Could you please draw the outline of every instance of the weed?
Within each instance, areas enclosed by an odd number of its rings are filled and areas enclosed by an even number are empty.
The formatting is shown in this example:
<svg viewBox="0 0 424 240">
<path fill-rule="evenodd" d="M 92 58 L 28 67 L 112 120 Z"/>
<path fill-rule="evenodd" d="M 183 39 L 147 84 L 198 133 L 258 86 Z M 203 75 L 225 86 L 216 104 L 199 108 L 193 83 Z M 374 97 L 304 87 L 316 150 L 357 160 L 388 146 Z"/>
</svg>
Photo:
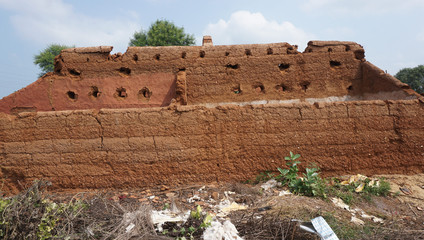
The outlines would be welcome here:
<svg viewBox="0 0 424 240">
<path fill-rule="evenodd" d="M 285 158 L 288 169 L 277 168 L 280 173 L 281 174 L 275 178 L 279 180 L 283 182 L 282 183 L 287 185 L 292 192 L 308 196 L 318 196 L 326 198 L 326 187 L 325 182 L 319 175 L 319 168 L 315 167 L 305 169 L 305 173 L 302 173 L 303 177 L 299 177 L 299 170 L 298 166 L 301 162 L 296 160 L 300 157 L 300 154 L 294 154 L 290 151 L 290 156 L 286 157 Z"/>
<path fill-rule="evenodd" d="M 198 239 L 202 235 L 204 230 L 211 225 L 212 216 L 207 213 L 203 212 L 201 207 L 197 206 L 196 210 L 190 212 L 190 216 L 185 223 L 179 226 L 178 225 L 166 226 L 169 228 L 164 228 L 162 234 L 166 236 L 173 237 L 178 240 Z"/>
</svg>

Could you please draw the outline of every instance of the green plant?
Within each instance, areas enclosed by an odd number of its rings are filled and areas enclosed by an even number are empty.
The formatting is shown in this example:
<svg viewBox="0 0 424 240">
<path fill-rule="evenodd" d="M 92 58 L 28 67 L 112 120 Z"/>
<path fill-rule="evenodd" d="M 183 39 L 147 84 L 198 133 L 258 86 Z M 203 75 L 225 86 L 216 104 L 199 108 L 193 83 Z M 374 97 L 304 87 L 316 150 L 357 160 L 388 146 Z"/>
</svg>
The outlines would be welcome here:
<svg viewBox="0 0 424 240">
<path fill-rule="evenodd" d="M 198 205 L 195 210 L 190 212 L 190 216 L 185 223 L 179 226 L 173 227 L 171 231 L 171 229 L 164 229 L 161 234 L 171 237 L 173 237 L 178 240 L 191 239 L 199 239 L 205 229 L 211 225 L 212 220 L 212 216 L 208 213 L 204 213 L 200 205 Z"/>
<path fill-rule="evenodd" d="M 290 150 L 290 156 L 286 157 L 285 158 L 288 169 L 277 168 L 281 175 L 277 176 L 277 179 L 282 179 L 283 184 L 284 183 L 288 183 L 289 184 L 295 182 L 298 176 L 298 172 L 299 172 L 298 166 L 301 162 L 300 161 L 296 161 L 300 156 L 300 154 L 293 154 Z"/>
<path fill-rule="evenodd" d="M 299 176 L 299 170 L 298 165 L 302 163 L 296 160 L 302 155 L 290 152 L 290 156 L 286 157 L 285 158 L 288 169 L 276 168 L 281 174 L 275 178 L 282 181 L 282 183 L 287 185 L 292 192 L 308 196 L 318 196 L 326 198 L 326 186 L 324 181 L 319 175 L 319 168 L 315 167 L 305 169 L 305 173 L 302 174 L 303 178 Z"/>
</svg>

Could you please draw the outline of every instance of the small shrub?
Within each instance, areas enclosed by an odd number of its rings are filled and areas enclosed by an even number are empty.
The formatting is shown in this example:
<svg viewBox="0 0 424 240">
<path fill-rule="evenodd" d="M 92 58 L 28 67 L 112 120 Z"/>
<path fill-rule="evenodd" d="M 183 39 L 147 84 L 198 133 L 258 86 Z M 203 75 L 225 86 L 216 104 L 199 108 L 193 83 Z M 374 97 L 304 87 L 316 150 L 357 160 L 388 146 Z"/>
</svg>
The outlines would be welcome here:
<svg viewBox="0 0 424 240">
<path fill-rule="evenodd" d="M 319 175 L 319 168 L 315 167 L 311 168 L 306 168 L 302 178 L 299 175 L 299 170 L 298 166 L 301 162 L 296 160 L 300 158 L 300 154 L 294 154 L 290 151 L 290 156 L 286 157 L 285 158 L 288 169 L 277 168 L 280 173 L 281 174 L 275 178 L 282 181 L 282 183 L 287 185 L 292 192 L 308 196 L 318 196 L 326 198 L 326 186 L 325 182 Z"/>
</svg>

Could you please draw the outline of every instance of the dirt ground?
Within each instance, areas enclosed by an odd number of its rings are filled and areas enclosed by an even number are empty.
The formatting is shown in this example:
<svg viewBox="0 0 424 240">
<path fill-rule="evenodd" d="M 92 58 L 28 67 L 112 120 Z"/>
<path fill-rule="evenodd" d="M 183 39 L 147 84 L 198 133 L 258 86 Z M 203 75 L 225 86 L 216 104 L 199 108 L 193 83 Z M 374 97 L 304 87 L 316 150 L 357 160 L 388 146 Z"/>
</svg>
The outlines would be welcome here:
<svg viewBox="0 0 424 240">
<path fill-rule="evenodd" d="M 315 236 L 307 233 L 299 228 L 299 222 L 308 222 L 315 217 L 323 216 L 330 226 L 340 239 L 424 239 L 424 174 L 410 176 L 402 175 L 381 175 L 376 177 L 383 177 L 391 184 L 391 191 L 388 197 L 375 196 L 368 198 L 356 193 L 348 209 L 338 206 L 334 203 L 330 197 L 326 199 L 288 194 L 284 188 L 276 186 L 265 191 L 261 186 L 263 182 L 254 185 L 238 183 L 226 184 L 214 184 L 186 186 L 171 189 L 166 186 L 160 186 L 156 189 L 113 191 L 104 191 L 80 193 L 81 197 L 103 196 L 115 202 L 134 204 L 148 204 L 158 211 L 168 208 L 178 209 L 180 211 L 193 210 L 200 205 L 204 211 L 222 219 L 229 219 L 236 227 L 240 236 L 246 239 L 320 239 Z M 57 199 L 67 199 L 71 193 L 55 193 Z M 355 224 L 353 218 L 360 219 Z M 223 208 L 228 207 L 223 215 Z M 225 201 L 227 206 L 222 206 Z"/>
</svg>

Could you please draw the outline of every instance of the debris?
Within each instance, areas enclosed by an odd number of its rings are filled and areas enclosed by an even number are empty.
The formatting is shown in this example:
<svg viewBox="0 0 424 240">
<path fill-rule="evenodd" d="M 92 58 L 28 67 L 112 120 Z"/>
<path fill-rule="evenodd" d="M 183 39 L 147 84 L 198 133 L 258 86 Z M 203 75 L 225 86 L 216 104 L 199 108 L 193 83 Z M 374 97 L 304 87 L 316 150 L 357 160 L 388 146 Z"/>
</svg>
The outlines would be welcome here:
<svg viewBox="0 0 424 240">
<path fill-rule="evenodd" d="M 325 220 L 322 216 L 320 216 L 311 220 L 311 222 L 316 231 L 320 236 L 322 240 L 338 240 L 338 238 L 337 236 Z"/>
<path fill-rule="evenodd" d="M 193 203 L 202 199 L 197 195 L 195 195 L 193 196 L 188 199 L 187 200 L 188 203 Z"/>
<path fill-rule="evenodd" d="M 210 227 L 206 228 L 206 229 L 203 233 L 203 239 L 206 240 L 244 240 L 238 234 L 238 232 L 235 226 L 228 220 L 227 220 L 222 224 L 218 221 L 216 220 L 212 222 Z"/>
<path fill-rule="evenodd" d="M 364 221 L 360 219 L 355 217 L 356 216 L 352 216 L 351 218 L 351 222 L 357 225 L 364 225 Z"/>
<path fill-rule="evenodd" d="M 261 185 L 261 188 L 265 190 L 266 191 L 277 186 L 278 182 L 274 179 L 271 179 Z"/>
<path fill-rule="evenodd" d="M 357 191 L 357 193 L 362 191 L 364 189 L 365 183 L 362 182 L 355 190 L 356 193 Z"/>
<path fill-rule="evenodd" d="M 320 216 L 311 220 L 311 222 L 303 222 L 299 220 L 293 220 L 291 221 L 296 221 L 300 223 L 299 226 L 301 229 L 311 233 L 313 233 L 317 235 L 322 239 L 320 240 L 340 240 L 322 216 Z"/>
<path fill-rule="evenodd" d="M 282 196 L 291 195 L 293 194 L 289 191 L 287 190 L 284 190 L 280 191 L 278 196 Z"/>
<path fill-rule="evenodd" d="M 135 226 L 135 224 L 131 223 L 130 225 L 126 227 L 126 231 L 127 233 L 131 231 Z"/>
<path fill-rule="evenodd" d="M 265 206 L 267 207 L 263 207 L 256 209 L 259 211 L 266 211 L 271 209 L 271 206 Z"/>
<path fill-rule="evenodd" d="M 422 211 L 424 211 L 424 209 L 418 206 L 417 207 L 416 206 L 417 210 Z"/>
<path fill-rule="evenodd" d="M 162 225 L 167 222 L 171 222 L 182 223 L 186 221 L 190 215 L 190 211 L 185 212 L 187 213 L 181 214 L 175 214 L 173 213 L 168 209 L 159 211 L 153 210 L 151 215 L 152 221 L 154 225 L 157 225 L 156 229 L 160 232 L 164 231 L 163 230 Z"/>
<path fill-rule="evenodd" d="M 331 201 L 337 206 L 346 210 L 351 211 L 349 206 L 343 202 L 343 200 L 339 198 L 332 198 Z"/>
<path fill-rule="evenodd" d="M 235 202 L 233 202 L 229 205 L 225 206 L 222 208 L 221 209 L 222 212 L 227 213 L 231 212 L 232 211 L 242 210 L 247 209 L 247 207 L 243 205 L 241 205 Z"/>
<path fill-rule="evenodd" d="M 402 191 L 405 195 L 411 195 L 412 193 L 413 192 L 406 187 L 404 186 L 399 188 L 401 192 Z"/>
<path fill-rule="evenodd" d="M 373 216 L 372 220 L 374 221 L 372 222 L 379 223 L 384 223 L 384 220 L 380 218 Z"/>
<path fill-rule="evenodd" d="M 220 200 L 219 199 L 219 193 L 217 192 L 212 192 L 211 196 L 213 200 L 214 199 L 216 201 Z"/>
</svg>

